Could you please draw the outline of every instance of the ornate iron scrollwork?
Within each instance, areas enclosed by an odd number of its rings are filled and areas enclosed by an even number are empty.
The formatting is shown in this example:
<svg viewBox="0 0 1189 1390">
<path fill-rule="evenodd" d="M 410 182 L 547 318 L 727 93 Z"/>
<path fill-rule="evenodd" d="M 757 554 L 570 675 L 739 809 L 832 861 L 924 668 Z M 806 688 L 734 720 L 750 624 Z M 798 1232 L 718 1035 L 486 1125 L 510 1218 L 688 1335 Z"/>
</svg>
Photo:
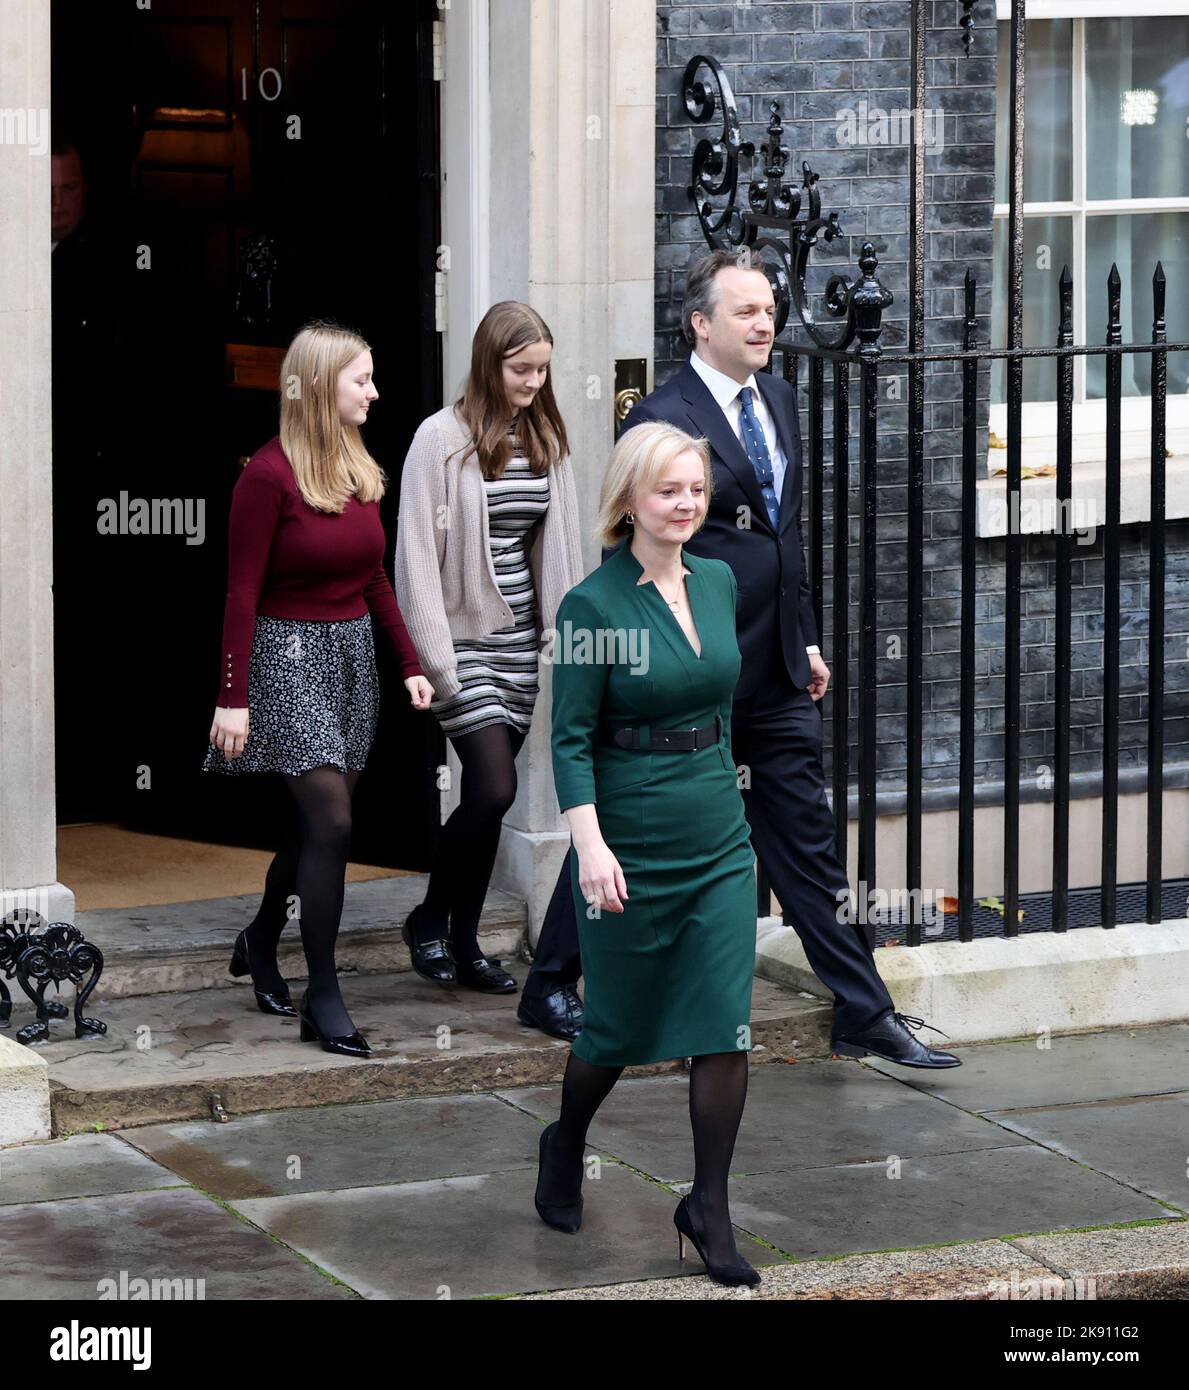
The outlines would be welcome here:
<svg viewBox="0 0 1189 1390">
<path fill-rule="evenodd" d="M 962 39 L 965 55 L 970 56 L 973 38 L 973 9 L 977 0 L 961 0 L 962 6 L 962 13 L 959 20 L 963 32 Z"/>
<path fill-rule="evenodd" d="M 683 96 L 687 112 L 694 121 L 707 122 L 721 112 L 721 131 L 715 138 L 702 138 L 695 147 L 690 192 L 704 236 L 712 249 L 748 249 L 771 282 L 775 303 L 775 335 L 781 335 L 793 306 L 806 332 L 818 348 L 838 350 L 848 347 L 859 331 L 854 296 L 863 287 L 866 333 L 871 332 L 873 310 L 876 314 L 874 330 L 878 337 L 878 317 L 893 298 L 875 278 L 875 250 L 872 242 L 863 243 L 861 265 L 870 265 L 859 282 L 839 273 L 830 277 L 822 297 L 826 313 L 839 322 L 831 333 L 815 317 L 805 281 L 810 255 L 819 240 L 829 243 L 843 234 L 836 211 L 822 217 L 818 176 L 804 160 L 800 189 L 785 184 L 785 172 L 790 153 L 782 141 L 781 102 L 772 100 L 766 141 L 761 145 L 764 177 L 749 182 L 746 210 L 737 206 L 740 157 L 755 158 L 755 143 L 741 140 L 735 96 L 721 64 L 715 58 L 698 54 L 688 62 L 683 77 Z M 697 78 L 702 66 L 710 71 L 711 84 Z M 720 210 L 712 200 L 726 198 Z"/>
<path fill-rule="evenodd" d="M 74 925 L 62 922 L 47 925 L 37 912 L 22 910 L 11 913 L 0 922 L 0 969 L 7 978 L 15 978 L 36 1009 L 36 1020 L 17 1031 L 17 1041 L 26 1045 L 48 1039 L 50 1018 L 66 1018 L 71 1011 L 59 1001 L 44 999 L 48 986 L 58 987 L 67 982 L 75 986 L 74 1020 L 76 1038 L 106 1035 L 106 1025 L 100 1020 L 84 1016 L 81 1011 L 94 989 L 103 970 L 102 952 Z M 4 979 L 0 977 L 0 1028 L 10 1027 L 12 999 Z"/>
</svg>

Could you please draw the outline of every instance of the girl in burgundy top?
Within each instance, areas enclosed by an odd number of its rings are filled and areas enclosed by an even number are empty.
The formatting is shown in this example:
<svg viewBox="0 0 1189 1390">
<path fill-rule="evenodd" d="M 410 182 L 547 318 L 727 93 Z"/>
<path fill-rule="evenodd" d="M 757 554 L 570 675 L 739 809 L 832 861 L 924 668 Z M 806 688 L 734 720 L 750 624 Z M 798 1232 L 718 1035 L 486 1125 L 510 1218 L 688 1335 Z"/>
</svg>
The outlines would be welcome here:
<svg viewBox="0 0 1189 1390">
<path fill-rule="evenodd" d="M 253 455 L 233 491 L 229 532 L 229 577 L 216 707 L 204 769 L 228 773 L 271 772 L 279 775 L 296 804 L 296 839 L 280 848 L 269 869 L 260 911 L 236 942 L 229 970 L 236 976 L 250 973 L 262 1012 L 301 1017 L 301 1039 L 318 1039 L 326 1050 L 359 1056 L 371 1050 L 352 1022 L 341 995 L 334 960 L 351 832 L 351 796 L 375 735 L 379 690 L 372 634 L 373 618 L 394 654 L 414 708 L 428 709 L 432 696 L 383 567 L 385 536 L 377 505 L 387 482 L 358 431 L 377 395 L 370 349 L 357 335 L 335 325 L 315 322 L 297 333 L 282 364 L 281 381 L 299 386 L 282 392 L 281 433 Z M 310 981 L 297 1011 L 276 962 L 277 945 L 295 899 Z"/>
</svg>

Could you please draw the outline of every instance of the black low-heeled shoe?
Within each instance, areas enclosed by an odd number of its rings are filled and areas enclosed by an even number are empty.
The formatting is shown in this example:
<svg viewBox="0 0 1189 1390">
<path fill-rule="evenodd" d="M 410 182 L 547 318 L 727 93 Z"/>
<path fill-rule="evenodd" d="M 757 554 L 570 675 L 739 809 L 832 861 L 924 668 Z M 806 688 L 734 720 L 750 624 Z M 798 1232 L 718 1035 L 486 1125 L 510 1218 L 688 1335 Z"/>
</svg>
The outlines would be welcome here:
<svg viewBox="0 0 1189 1390">
<path fill-rule="evenodd" d="M 297 1013 L 287 987 L 283 987 L 282 991 L 265 991 L 255 986 L 255 981 L 253 976 L 253 986 L 257 1005 L 262 1012 L 272 1015 L 292 1017 Z M 245 931 L 241 931 L 235 942 L 228 972 L 235 978 L 252 974 Z"/>
<path fill-rule="evenodd" d="M 541 1219 L 551 1227 L 565 1233 L 574 1233 L 580 1228 L 584 1200 L 580 1193 L 576 1200 L 563 1203 L 543 1201 L 541 1196 L 547 1152 L 550 1140 L 559 1123 L 555 1120 L 542 1131 L 539 1142 L 539 1166 L 537 1186 L 534 1195 L 534 1204 Z M 580 1162 L 578 1180 L 580 1185 L 582 1178 L 582 1166 Z"/>
<path fill-rule="evenodd" d="M 409 947 L 413 968 L 418 975 L 432 982 L 448 985 L 457 983 L 457 966 L 448 940 L 443 938 L 421 943 L 415 938 L 412 924 L 423 905 L 418 905 L 409 915 L 402 928 L 402 940 Z"/>
<path fill-rule="evenodd" d="M 313 1022 L 308 1013 L 308 990 L 303 994 L 299 1011 L 300 1025 L 300 1040 L 305 1041 L 317 1040 L 325 1051 L 353 1057 L 366 1057 L 371 1055 L 371 1049 L 365 1038 L 357 1031 L 347 1035 L 332 1037 L 324 1035 Z"/>
<path fill-rule="evenodd" d="M 458 962 L 456 966 L 457 983 L 487 993 L 505 993 L 516 992 L 518 988 L 516 979 L 500 968 L 500 960 L 496 958 L 489 959 L 481 956 L 470 962 Z"/>
<path fill-rule="evenodd" d="M 684 1244 L 686 1238 L 690 1239 L 706 1267 L 710 1277 L 717 1282 L 726 1285 L 745 1285 L 753 1287 L 761 1283 L 761 1275 L 745 1260 L 740 1256 L 732 1264 L 722 1265 L 711 1263 L 706 1256 L 702 1243 L 694 1226 L 688 1205 L 688 1195 L 681 1199 L 674 1214 L 674 1221 L 679 1237 L 679 1259 L 684 1260 L 685 1255 Z"/>
</svg>

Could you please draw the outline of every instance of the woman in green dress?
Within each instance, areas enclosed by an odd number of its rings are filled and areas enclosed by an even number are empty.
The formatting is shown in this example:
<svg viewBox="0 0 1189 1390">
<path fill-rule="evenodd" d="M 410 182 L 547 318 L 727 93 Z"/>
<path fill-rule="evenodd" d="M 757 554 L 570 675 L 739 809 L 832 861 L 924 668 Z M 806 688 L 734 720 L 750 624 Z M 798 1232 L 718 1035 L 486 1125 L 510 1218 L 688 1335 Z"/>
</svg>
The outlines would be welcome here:
<svg viewBox="0 0 1189 1390">
<path fill-rule="evenodd" d="M 728 1209 L 727 1178 L 746 1093 L 756 921 L 753 856 L 730 748 L 730 706 L 741 663 L 735 636 L 736 582 L 728 564 L 682 551 L 705 518 L 711 484 L 707 443 L 659 421 L 626 431 L 613 450 L 603 484 L 598 534 L 606 546 L 629 534 L 631 540 L 564 596 L 553 641 L 552 752 L 556 790 L 571 829 L 575 892 L 584 979 L 584 1023 L 566 1066 L 560 1118 L 542 1132 L 536 1206 L 543 1220 L 562 1231 L 579 1229 L 585 1137 L 590 1121 L 625 1066 L 688 1056 L 695 1167 L 693 1186 L 674 1214 L 682 1256 L 687 1235 L 719 1282 L 756 1284 L 760 1275 L 737 1253 Z"/>
</svg>

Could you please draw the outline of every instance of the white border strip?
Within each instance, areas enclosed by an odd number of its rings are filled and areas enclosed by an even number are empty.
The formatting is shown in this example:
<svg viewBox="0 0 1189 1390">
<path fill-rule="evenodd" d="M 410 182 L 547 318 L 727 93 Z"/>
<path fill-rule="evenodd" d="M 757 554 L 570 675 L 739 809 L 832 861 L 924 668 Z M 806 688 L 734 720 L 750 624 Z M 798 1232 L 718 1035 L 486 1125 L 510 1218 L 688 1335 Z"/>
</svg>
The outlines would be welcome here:
<svg viewBox="0 0 1189 1390">
<path fill-rule="evenodd" d="M 1133 17 L 1175 17 L 1189 15 L 1189 0 L 1030 0 L 1025 13 L 1028 19 L 1055 19 Z M 1011 0 L 997 0 L 997 20 L 1006 20 L 1011 18 Z"/>
</svg>

